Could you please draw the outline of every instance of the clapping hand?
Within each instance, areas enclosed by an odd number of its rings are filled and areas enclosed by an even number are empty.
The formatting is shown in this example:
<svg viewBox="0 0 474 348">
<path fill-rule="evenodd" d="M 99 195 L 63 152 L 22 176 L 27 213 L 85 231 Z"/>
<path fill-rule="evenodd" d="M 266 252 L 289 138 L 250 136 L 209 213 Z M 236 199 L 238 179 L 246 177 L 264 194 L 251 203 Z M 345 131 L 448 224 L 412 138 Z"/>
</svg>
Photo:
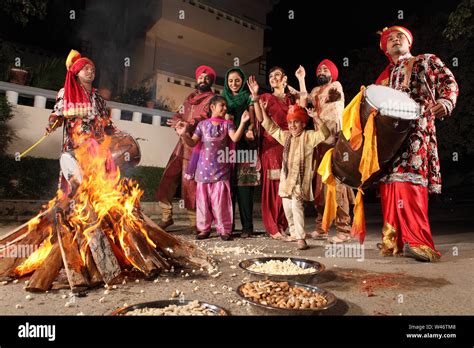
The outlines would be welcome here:
<svg viewBox="0 0 474 348">
<path fill-rule="evenodd" d="M 253 97 L 258 95 L 259 87 L 258 83 L 253 75 L 251 77 L 250 75 L 247 81 L 247 85 Z"/>
<path fill-rule="evenodd" d="M 183 136 L 186 132 L 187 128 L 187 123 L 183 121 L 177 121 L 174 127 L 176 131 L 179 136 Z"/>
<path fill-rule="evenodd" d="M 246 111 L 242 114 L 241 121 L 241 122 L 245 124 L 246 123 L 250 120 L 250 115 L 248 111 Z"/>
</svg>

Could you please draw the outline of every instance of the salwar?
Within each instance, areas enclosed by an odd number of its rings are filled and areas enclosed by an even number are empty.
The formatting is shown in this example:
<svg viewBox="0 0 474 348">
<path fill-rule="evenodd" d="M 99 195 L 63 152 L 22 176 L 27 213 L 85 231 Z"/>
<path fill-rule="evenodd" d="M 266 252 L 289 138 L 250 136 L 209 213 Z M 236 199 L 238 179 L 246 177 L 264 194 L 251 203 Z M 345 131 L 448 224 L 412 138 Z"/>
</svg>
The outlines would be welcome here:
<svg viewBox="0 0 474 348">
<path fill-rule="evenodd" d="M 229 180 L 225 180 L 212 183 L 207 183 L 197 182 L 196 197 L 196 215 L 198 232 L 210 232 L 212 223 L 214 223 L 217 233 L 221 235 L 227 234 L 231 234 L 232 230 L 232 223 L 233 217 L 231 193 Z"/>
<path fill-rule="evenodd" d="M 288 224 L 283 206 L 282 199 L 278 194 L 280 181 L 278 180 L 270 180 L 268 177 L 268 171 L 264 169 L 262 181 L 262 190 L 261 207 L 263 224 L 267 232 L 271 235 L 287 230 Z"/>
<path fill-rule="evenodd" d="M 282 198 L 284 210 L 289 227 L 290 236 L 298 240 L 305 239 L 304 220 L 304 202 L 303 198 L 301 194 L 301 189 L 299 185 L 294 188 L 293 193 L 291 197 L 284 197 Z"/>
<path fill-rule="evenodd" d="M 232 204 L 233 212 L 235 212 L 235 208 L 236 203 L 238 204 L 242 229 L 244 231 L 253 232 L 253 202 L 254 186 L 232 186 Z M 235 223 L 235 213 L 233 215 L 234 218 L 233 227 Z"/>
<path fill-rule="evenodd" d="M 404 244 L 408 243 L 411 249 L 420 254 L 427 257 L 432 261 L 438 260 L 441 255 L 435 248 L 430 227 L 428 213 L 428 188 L 420 185 L 416 185 L 406 182 L 394 182 L 389 184 L 383 183 L 380 184 L 380 191 L 384 224 L 382 234 L 382 255 L 394 255 L 402 253 Z"/>
</svg>

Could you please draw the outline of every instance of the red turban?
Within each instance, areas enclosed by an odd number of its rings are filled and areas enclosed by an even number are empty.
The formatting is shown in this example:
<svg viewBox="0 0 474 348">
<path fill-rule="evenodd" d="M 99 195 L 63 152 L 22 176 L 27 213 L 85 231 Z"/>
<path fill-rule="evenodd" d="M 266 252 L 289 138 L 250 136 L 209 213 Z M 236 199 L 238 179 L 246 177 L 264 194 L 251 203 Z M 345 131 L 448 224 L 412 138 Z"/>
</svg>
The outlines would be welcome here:
<svg viewBox="0 0 474 348">
<path fill-rule="evenodd" d="M 380 47 L 384 53 L 387 51 L 387 43 L 389 34 L 395 31 L 399 31 L 405 35 L 408 41 L 410 49 L 411 49 L 413 42 L 413 38 L 412 34 L 407 28 L 400 26 L 391 26 L 393 27 L 383 29 L 380 40 Z"/>
<path fill-rule="evenodd" d="M 287 122 L 291 121 L 292 120 L 298 120 L 304 123 L 308 122 L 309 117 L 305 109 L 297 105 L 291 105 L 289 109 L 287 115 Z"/>
<path fill-rule="evenodd" d="M 215 70 L 208 66 L 202 65 L 197 68 L 195 72 L 195 76 L 196 80 L 197 80 L 199 76 L 203 73 L 205 73 L 209 76 L 211 77 L 213 84 L 214 82 L 216 77 L 216 73 Z"/>
<path fill-rule="evenodd" d="M 324 59 L 324 60 L 320 62 L 316 70 L 316 72 L 317 74 L 317 70 L 323 65 L 325 65 L 329 70 L 331 74 L 332 80 L 333 81 L 337 81 L 338 75 L 338 70 L 336 66 L 333 62 L 328 59 Z"/>
<path fill-rule="evenodd" d="M 64 87 L 64 101 L 63 114 L 67 117 L 84 117 L 88 115 L 92 112 L 92 106 L 89 98 L 84 89 L 77 80 L 76 76 L 83 68 L 87 64 L 94 66 L 94 63 L 88 58 L 80 56 L 82 55 L 77 51 L 71 50 L 66 60 L 66 64 L 67 72 Z"/>
</svg>

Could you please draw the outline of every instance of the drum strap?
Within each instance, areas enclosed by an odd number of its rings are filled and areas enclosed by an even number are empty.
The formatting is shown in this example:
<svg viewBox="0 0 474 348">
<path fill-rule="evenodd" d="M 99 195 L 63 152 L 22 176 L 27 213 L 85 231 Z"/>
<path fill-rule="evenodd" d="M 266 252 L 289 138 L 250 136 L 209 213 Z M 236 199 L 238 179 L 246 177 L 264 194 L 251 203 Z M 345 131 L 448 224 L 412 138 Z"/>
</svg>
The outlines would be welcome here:
<svg viewBox="0 0 474 348">
<path fill-rule="evenodd" d="M 408 60 L 408 61 L 404 79 L 402 86 L 403 90 L 405 90 L 409 89 L 409 85 L 411 80 L 411 76 L 415 59 L 417 58 L 415 57 L 413 57 Z"/>
</svg>

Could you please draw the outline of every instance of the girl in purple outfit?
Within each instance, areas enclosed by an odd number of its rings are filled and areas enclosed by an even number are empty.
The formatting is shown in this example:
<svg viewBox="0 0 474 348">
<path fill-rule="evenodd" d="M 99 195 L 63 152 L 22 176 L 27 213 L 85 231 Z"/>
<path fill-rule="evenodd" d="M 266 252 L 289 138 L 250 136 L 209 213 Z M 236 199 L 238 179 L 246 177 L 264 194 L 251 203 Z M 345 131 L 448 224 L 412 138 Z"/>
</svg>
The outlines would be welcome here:
<svg viewBox="0 0 474 348">
<path fill-rule="evenodd" d="M 244 133 L 245 127 L 250 118 L 248 111 L 243 114 L 239 128 L 236 130 L 233 122 L 226 119 L 227 103 L 224 97 L 217 95 L 210 100 L 210 118 L 199 122 L 192 137 L 187 133 L 186 122 L 179 122 L 175 127 L 177 132 L 189 146 L 195 147 L 198 143 L 200 147 L 199 156 L 194 174 L 194 178 L 197 183 L 196 196 L 196 216 L 198 233 L 196 239 L 204 239 L 209 237 L 213 221 L 217 232 L 223 240 L 230 240 L 231 238 L 233 216 L 230 183 L 231 166 L 235 161 L 235 154 L 231 149 L 231 142 L 238 142 Z"/>
</svg>

